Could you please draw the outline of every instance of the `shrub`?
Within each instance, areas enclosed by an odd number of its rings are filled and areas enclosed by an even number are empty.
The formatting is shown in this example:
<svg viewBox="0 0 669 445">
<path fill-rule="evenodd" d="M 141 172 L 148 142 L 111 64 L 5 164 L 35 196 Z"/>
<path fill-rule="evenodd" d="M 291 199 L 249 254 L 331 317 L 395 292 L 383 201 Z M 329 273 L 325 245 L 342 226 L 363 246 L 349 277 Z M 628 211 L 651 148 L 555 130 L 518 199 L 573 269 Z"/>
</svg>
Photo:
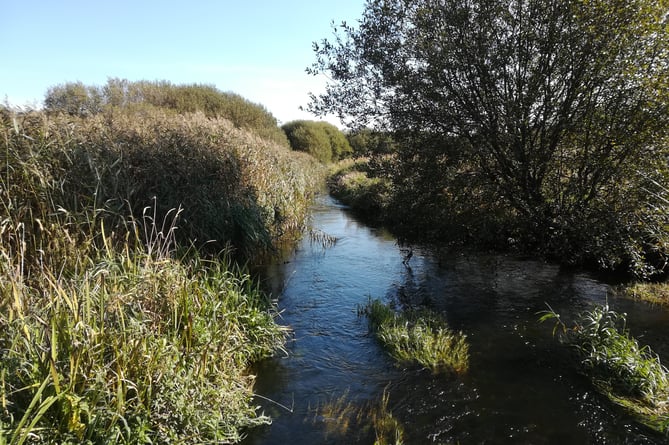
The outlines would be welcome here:
<svg viewBox="0 0 669 445">
<path fill-rule="evenodd" d="M 361 128 L 349 132 L 346 136 L 352 149 L 354 157 L 362 157 L 376 155 L 387 155 L 397 152 L 397 146 L 390 134 L 368 128 Z"/>
<path fill-rule="evenodd" d="M 261 137 L 281 145 L 289 146 L 284 132 L 278 127 L 276 118 L 262 105 L 253 103 L 235 93 L 221 91 L 211 85 L 194 84 L 176 85 L 166 81 L 143 81 L 131 82 L 125 79 L 111 78 L 104 87 L 86 86 L 81 83 L 68 83 L 50 88 L 47 92 L 45 100 L 45 109 L 50 112 L 65 112 L 71 115 L 86 116 L 98 113 L 107 108 L 135 108 L 139 105 L 147 105 L 172 110 L 179 114 L 201 112 L 211 118 L 224 118 L 233 123 L 235 127 L 250 130 Z"/>
<path fill-rule="evenodd" d="M 352 150 L 344 134 L 335 126 L 326 122 L 322 122 L 298 120 L 284 124 L 282 127 L 286 134 L 293 150 L 302 151 L 306 152 L 310 154 L 321 162 L 326 163 L 344 158 L 352 154 Z"/>
</svg>

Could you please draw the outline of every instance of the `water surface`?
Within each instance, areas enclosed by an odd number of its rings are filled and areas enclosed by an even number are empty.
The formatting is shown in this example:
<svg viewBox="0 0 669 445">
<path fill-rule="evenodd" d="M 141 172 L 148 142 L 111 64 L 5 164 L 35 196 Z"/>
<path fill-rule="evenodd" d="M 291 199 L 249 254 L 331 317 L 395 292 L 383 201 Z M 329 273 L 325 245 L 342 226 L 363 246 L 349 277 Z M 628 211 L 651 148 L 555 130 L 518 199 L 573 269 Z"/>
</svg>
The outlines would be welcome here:
<svg viewBox="0 0 669 445">
<path fill-rule="evenodd" d="M 272 425 L 251 431 L 244 444 L 304 444 L 373 443 L 373 437 L 359 433 L 342 436 L 332 432 L 333 419 L 323 418 L 317 409 L 334 400 L 346 400 L 361 406 L 378 401 L 386 391 L 390 398 L 389 409 L 405 428 L 404 444 L 665 444 L 667 439 L 645 428 L 591 389 L 588 381 L 576 373 L 565 350 L 552 336 L 552 324 L 538 324 L 538 313 L 549 305 L 568 320 L 581 310 L 607 302 L 617 310 L 628 313 L 628 326 L 642 344 L 649 344 L 668 363 L 669 313 L 651 306 L 613 297 L 609 286 L 584 273 L 567 272 L 554 265 L 500 255 L 458 253 L 436 256 L 414 247 L 412 258 L 405 265 L 406 253 L 387 232 L 359 223 L 331 198 L 324 197 L 314 206 L 312 227 L 337 239 L 331 247 L 306 236 L 294 251 L 264 268 L 265 286 L 279 301 L 283 323 L 292 327 L 293 335 L 286 346 L 287 354 L 259 363 L 256 392 L 263 397 L 255 400 L 274 420 Z M 416 366 L 396 366 L 369 332 L 366 319 L 356 311 L 372 297 L 407 306 L 427 306 L 441 313 L 453 329 L 464 331 L 470 343 L 470 370 L 465 377 L 437 376 Z"/>
</svg>

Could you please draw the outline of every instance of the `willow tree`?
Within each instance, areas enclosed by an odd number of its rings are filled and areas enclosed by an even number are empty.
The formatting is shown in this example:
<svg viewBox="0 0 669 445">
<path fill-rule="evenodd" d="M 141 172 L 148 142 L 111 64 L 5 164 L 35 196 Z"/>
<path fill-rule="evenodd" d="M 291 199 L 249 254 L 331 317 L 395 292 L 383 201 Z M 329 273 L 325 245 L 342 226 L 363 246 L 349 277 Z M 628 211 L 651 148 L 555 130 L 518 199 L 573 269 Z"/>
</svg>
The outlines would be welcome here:
<svg viewBox="0 0 669 445">
<path fill-rule="evenodd" d="M 327 74 L 331 80 L 324 94 L 311 97 L 310 110 L 316 114 L 337 113 L 351 125 L 376 125 L 393 131 L 406 141 L 402 159 L 412 167 L 398 170 L 398 188 L 407 183 L 403 194 L 444 198 L 477 185 L 478 208 L 505 208 L 514 228 L 508 231 L 533 247 L 574 262 L 598 260 L 603 266 L 642 265 L 650 247 L 658 252 L 666 226 L 656 210 L 664 201 L 667 165 L 667 138 L 669 125 L 667 0 L 369 0 L 357 26 L 342 24 L 332 39 L 313 44 L 318 59 L 308 71 Z M 458 208 L 464 213 L 475 214 L 466 201 Z"/>
</svg>

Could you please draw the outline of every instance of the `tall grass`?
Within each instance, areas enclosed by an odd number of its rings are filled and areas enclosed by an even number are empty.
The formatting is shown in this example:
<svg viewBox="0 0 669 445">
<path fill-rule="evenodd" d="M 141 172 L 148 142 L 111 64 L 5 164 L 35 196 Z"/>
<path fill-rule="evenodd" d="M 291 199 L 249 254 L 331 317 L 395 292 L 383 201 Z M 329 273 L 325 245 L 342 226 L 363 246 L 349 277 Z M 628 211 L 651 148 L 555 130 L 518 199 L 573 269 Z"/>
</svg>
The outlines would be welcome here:
<svg viewBox="0 0 669 445">
<path fill-rule="evenodd" d="M 604 305 L 582 313 L 572 327 L 567 327 L 558 314 L 552 310 L 546 311 L 540 321 L 552 319 L 556 321 L 556 332 L 560 333 L 560 339 L 571 346 L 576 353 L 581 371 L 590 378 L 596 388 L 614 402 L 626 408 L 642 422 L 662 432 L 669 432 L 669 372 L 665 366 L 661 364 L 659 357 L 647 346 L 641 346 L 630 334 L 625 325 L 625 315 L 616 312 Z"/>
<path fill-rule="evenodd" d="M 252 406 L 253 377 L 248 374 L 249 364 L 282 348 L 286 330 L 275 322 L 275 305 L 260 292 L 246 272 L 234 264 L 232 253 L 251 255 L 299 228 L 320 170 L 307 158 L 233 127 L 227 121 L 198 114 L 180 116 L 154 109 L 138 113 L 123 111 L 84 118 L 62 115 L 47 116 L 38 112 L 19 114 L 0 109 L 0 396 L 0 443 L 228 443 L 240 441 L 244 428 L 270 421 Z"/>
<path fill-rule="evenodd" d="M 45 269 L 30 279 L 21 273 L 21 263 L 27 259 L 3 254 L 0 264 L 4 278 L 1 284 L 0 340 L 3 354 L 0 372 L 2 376 L 1 397 L 5 402 L 3 420 L 10 443 L 21 443 L 24 438 L 38 439 L 42 443 L 80 442 L 111 443 L 192 443 L 239 440 L 241 428 L 267 421 L 250 406 L 253 379 L 244 372 L 251 362 L 268 355 L 282 346 L 284 329 L 275 324 L 270 303 L 251 283 L 250 278 L 221 261 L 209 262 L 196 258 L 180 261 L 168 256 L 151 255 L 128 246 L 123 252 L 103 249 L 80 261 L 76 269 L 67 274 Z"/>
<path fill-rule="evenodd" d="M 192 244 L 215 253 L 231 246 L 239 256 L 248 257 L 269 248 L 280 238 L 295 233 L 302 226 L 311 197 L 322 182 L 322 169 L 308 156 L 276 145 L 248 132 L 237 129 L 227 120 L 207 117 L 201 113 L 178 115 L 152 107 L 139 112 L 121 109 L 87 118 L 64 115 L 47 116 L 41 113 L 14 115 L 6 111 L 0 114 L 3 137 L 5 141 L 3 172 L 7 200 L 32 233 L 37 233 L 34 223 L 41 213 L 60 212 L 59 224 L 67 219 L 69 214 L 90 208 L 94 210 L 90 224 L 103 218 L 109 231 L 122 232 L 128 218 L 141 215 L 146 207 L 156 204 L 156 215 L 160 220 L 172 209 L 184 207 L 177 238 L 181 245 Z"/>
<path fill-rule="evenodd" d="M 398 313 L 377 299 L 371 301 L 360 311 L 368 317 L 372 329 L 379 340 L 388 350 L 395 359 L 401 362 L 416 362 L 435 372 L 451 372 L 460 374 L 466 372 L 469 366 L 469 347 L 464 334 L 453 332 L 438 315 L 426 309 L 409 311 Z"/>
</svg>

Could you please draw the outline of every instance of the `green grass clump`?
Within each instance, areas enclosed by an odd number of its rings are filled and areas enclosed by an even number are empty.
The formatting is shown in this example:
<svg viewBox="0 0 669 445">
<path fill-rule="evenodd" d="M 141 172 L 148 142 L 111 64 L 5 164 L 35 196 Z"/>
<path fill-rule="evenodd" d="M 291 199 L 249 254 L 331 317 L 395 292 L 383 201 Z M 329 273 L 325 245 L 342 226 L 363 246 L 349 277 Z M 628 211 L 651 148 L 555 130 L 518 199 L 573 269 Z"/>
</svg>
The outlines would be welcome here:
<svg viewBox="0 0 669 445">
<path fill-rule="evenodd" d="M 459 374 L 467 372 L 469 364 L 469 347 L 464 334 L 451 331 L 443 320 L 436 314 L 426 309 L 401 313 L 397 313 L 376 298 L 370 302 L 360 311 L 368 317 L 372 329 L 377 337 L 395 359 L 402 362 L 416 362 L 435 372 L 447 371 Z"/>
<path fill-rule="evenodd" d="M 282 348 L 286 330 L 274 322 L 273 306 L 253 284 L 249 276 L 222 260 L 176 259 L 169 256 L 151 255 L 127 245 L 122 251 L 104 250 L 75 259 L 77 266 L 66 273 L 45 269 L 29 277 L 21 264 L 28 259 L 3 252 L 0 257 L 0 354 L 1 435 L 9 443 L 84 443 L 226 443 L 240 441 L 242 428 L 269 422 L 267 418 L 258 415 L 251 403 L 253 379 L 246 371 L 251 363 Z M 152 252 L 167 252 L 165 248 L 155 245 Z"/>
<path fill-rule="evenodd" d="M 636 416 L 643 423 L 662 432 L 669 432 L 669 371 L 662 365 L 658 356 L 647 346 L 640 346 L 625 327 L 625 315 L 609 309 L 608 305 L 598 306 L 581 314 L 573 326 L 568 328 L 561 320 L 558 314 L 551 310 L 541 317 L 542 321 L 549 319 L 557 320 L 556 329 L 560 327 L 561 339 L 573 348 L 577 355 L 582 372 L 590 378 L 596 388 L 614 402 L 624 407 Z"/>
</svg>

